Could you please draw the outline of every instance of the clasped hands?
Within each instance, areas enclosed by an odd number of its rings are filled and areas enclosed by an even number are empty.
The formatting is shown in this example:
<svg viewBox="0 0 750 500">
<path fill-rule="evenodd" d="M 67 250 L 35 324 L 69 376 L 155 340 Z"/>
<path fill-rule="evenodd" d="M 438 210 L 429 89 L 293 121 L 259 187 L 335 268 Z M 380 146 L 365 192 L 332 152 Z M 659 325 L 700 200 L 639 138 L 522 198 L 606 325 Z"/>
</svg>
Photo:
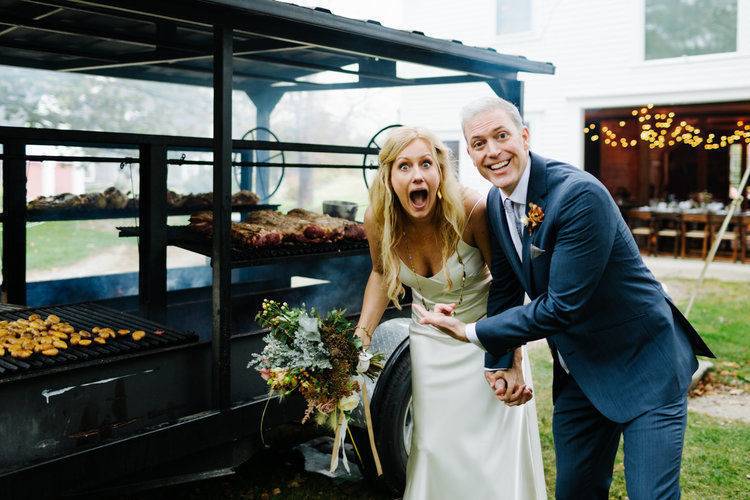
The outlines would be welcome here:
<svg viewBox="0 0 750 500">
<path fill-rule="evenodd" d="M 514 360 L 513 367 L 507 370 L 485 371 L 485 378 L 498 399 L 509 406 L 519 406 L 529 401 L 533 396 L 532 388 L 525 386 L 521 363 Z M 466 325 L 452 315 L 456 304 L 436 304 L 433 312 L 429 311 L 419 304 L 412 304 L 412 309 L 416 312 L 420 324 L 431 325 L 457 340 L 464 342 L 469 342 L 466 333 Z"/>
</svg>

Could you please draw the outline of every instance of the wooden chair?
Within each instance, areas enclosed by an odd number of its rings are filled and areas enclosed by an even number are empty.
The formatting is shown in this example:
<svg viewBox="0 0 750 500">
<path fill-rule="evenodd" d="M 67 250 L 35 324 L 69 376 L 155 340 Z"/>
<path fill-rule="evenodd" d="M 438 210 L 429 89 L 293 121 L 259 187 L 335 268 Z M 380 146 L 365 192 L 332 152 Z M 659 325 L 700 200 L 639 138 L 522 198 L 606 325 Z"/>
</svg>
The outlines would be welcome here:
<svg viewBox="0 0 750 500">
<path fill-rule="evenodd" d="M 739 216 L 734 216 L 730 222 L 724 234 L 721 239 L 716 255 L 717 258 L 728 258 L 732 262 L 736 261 L 740 255 L 739 248 L 742 237 L 740 233 L 741 223 Z M 715 214 L 709 214 L 710 223 L 711 241 L 713 243 L 718 237 L 720 228 L 725 218 L 725 215 Z M 729 250 L 722 250 L 722 243 L 729 242 Z"/>
<path fill-rule="evenodd" d="M 708 246 L 711 237 L 709 219 L 708 214 L 704 213 L 700 214 L 696 213 L 686 213 L 682 215 L 681 234 L 681 255 L 684 259 L 688 252 L 687 244 L 687 240 L 701 240 L 701 258 L 705 258 L 707 254 Z"/>
<path fill-rule="evenodd" d="M 750 212 L 742 215 L 740 219 L 741 249 L 741 262 L 744 263 L 748 260 L 750 260 Z"/>
<path fill-rule="evenodd" d="M 654 236 L 653 241 L 653 253 L 657 255 L 661 252 L 659 244 L 661 239 L 667 238 L 672 238 L 673 246 L 671 253 L 676 259 L 679 253 L 679 245 L 681 241 L 682 227 L 681 214 L 677 213 L 656 213 L 654 217 L 653 232 Z"/>
<path fill-rule="evenodd" d="M 628 212 L 627 222 L 635 241 L 642 253 L 648 254 L 651 252 L 653 237 L 653 224 L 651 211 L 632 210 Z M 644 244 L 642 245 L 638 239 L 644 239 Z"/>
</svg>

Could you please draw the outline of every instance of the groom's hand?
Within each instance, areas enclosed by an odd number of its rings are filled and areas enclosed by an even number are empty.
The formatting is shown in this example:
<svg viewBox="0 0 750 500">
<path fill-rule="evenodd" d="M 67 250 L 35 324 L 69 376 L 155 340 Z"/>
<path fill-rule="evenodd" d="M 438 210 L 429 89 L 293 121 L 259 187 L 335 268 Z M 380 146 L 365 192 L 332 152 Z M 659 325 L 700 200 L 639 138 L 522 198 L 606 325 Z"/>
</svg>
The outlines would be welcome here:
<svg viewBox="0 0 750 500">
<path fill-rule="evenodd" d="M 416 313 L 420 324 L 427 325 L 431 325 L 457 340 L 464 342 L 469 342 L 466 336 L 465 329 L 465 324 L 454 317 L 436 312 L 427 311 L 424 307 L 418 304 L 412 304 L 412 308 Z"/>
<path fill-rule="evenodd" d="M 524 384 L 522 372 L 518 369 L 512 368 L 508 370 L 490 371 L 485 371 L 485 377 L 491 389 L 499 400 L 510 406 L 519 406 L 524 404 L 533 398 L 533 393 L 532 389 Z"/>
</svg>

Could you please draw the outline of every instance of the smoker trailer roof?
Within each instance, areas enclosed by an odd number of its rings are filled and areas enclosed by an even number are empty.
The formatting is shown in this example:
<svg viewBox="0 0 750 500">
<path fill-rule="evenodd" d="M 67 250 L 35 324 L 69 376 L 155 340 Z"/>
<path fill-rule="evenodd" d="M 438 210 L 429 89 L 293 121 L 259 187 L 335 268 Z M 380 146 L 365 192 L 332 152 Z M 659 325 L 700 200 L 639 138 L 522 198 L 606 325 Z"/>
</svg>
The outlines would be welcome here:
<svg viewBox="0 0 750 500">
<path fill-rule="evenodd" d="M 339 17 L 324 9 L 314 9 L 268 0 L 162 0 L 158 1 L 0 0 L 0 64 L 42 69 L 208 86 L 212 86 L 213 25 L 230 23 L 234 30 L 234 88 L 275 87 L 282 92 L 478 81 L 493 79 L 515 80 L 517 72 L 553 74 L 554 65 L 498 53 L 493 49 L 464 46 L 460 41 L 431 38 L 418 31 L 411 32 L 384 27 L 374 20 L 363 21 Z M 454 70 L 464 75 L 432 78 L 401 78 L 395 75 L 395 60 Z M 331 71 L 358 76 L 357 82 L 320 84 L 296 80 L 321 71 Z M 343 68 L 358 63 L 358 69 Z"/>
</svg>

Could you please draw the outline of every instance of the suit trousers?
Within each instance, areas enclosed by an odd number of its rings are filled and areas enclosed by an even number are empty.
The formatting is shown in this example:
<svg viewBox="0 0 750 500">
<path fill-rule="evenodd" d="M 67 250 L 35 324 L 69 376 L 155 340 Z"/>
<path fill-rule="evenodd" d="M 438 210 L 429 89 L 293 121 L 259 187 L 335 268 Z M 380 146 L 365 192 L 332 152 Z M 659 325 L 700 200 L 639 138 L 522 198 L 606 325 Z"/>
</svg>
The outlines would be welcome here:
<svg viewBox="0 0 750 500">
<path fill-rule="evenodd" d="M 687 395 L 683 394 L 672 402 L 648 411 L 625 423 L 619 423 L 609 420 L 594 407 L 571 376 L 566 374 L 560 384 L 554 406 L 553 431 L 556 454 L 556 496 L 557 500 L 607 499 L 612 477 L 614 461 L 621 435 L 624 442 L 625 479 L 628 496 L 631 500 L 680 498 L 679 478 L 685 430 L 687 422 Z"/>
</svg>

